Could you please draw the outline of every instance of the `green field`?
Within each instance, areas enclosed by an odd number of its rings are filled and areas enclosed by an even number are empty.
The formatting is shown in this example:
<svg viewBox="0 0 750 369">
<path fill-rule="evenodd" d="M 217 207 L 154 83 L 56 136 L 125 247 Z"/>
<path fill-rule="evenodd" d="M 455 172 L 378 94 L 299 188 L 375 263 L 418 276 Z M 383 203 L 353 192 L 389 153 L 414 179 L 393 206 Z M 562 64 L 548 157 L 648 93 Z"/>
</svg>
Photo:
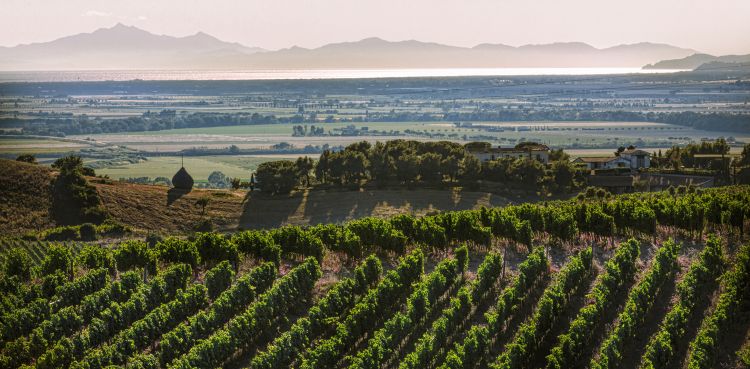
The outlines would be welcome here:
<svg viewBox="0 0 750 369">
<path fill-rule="evenodd" d="M 291 136 L 292 132 L 292 127 L 299 124 L 271 124 L 194 128 L 186 128 L 158 131 L 127 133 L 121 133 L 111 134 L 113 136 L 125 136 L 134 134 L 150 136 L 169 135 L 235 135 L 239 136 L 256 135 L 286 135 Z M 383 130 L 389 131 L 394 130 L 403 131 L 408 129 L 417 130 L 432 130 L 441 132 L 446 131 L 477 132 L 480 130 L 472 129 L 458 129 L 453 127 L 452 124 L 444 122 L 366 122 L 364 123 L 321 123 L 315 124 L 305 123 L 300 125 L 324 127 L 326 131 L 345 127 L 348 125 L 354 125 L 358 127 L 366 126 L 370 129 Z M 96 138 L 102 135 L 87 135 L 93 138 Z M 109 136 L 110 134 L 103 134 Z"/>
<path fill-rule="evenodd" d="M 0 154 L 21 154 L 30 153 L 34 154 L 43 153 L 55 153 L 72 151 L 89 146 L 85 144 L 54 139 L 20 138 L 8 138 L 0 137 Z"/>
<path fill-rule="evenodd" d="M 368 122 L 364 123 L 320 123 L 315 126 L 324 128 L 326 132 L 337 133 L 333 130 L 352 124 L 357 127 L 367 127 L 371 131 L 404 133 L 408 130 L 419 132 L 405 137 L 426 138 L 434 134 L 433 139 L 447 139 L 457 141 L 471 140 L 478 136 L 503 146 L 511 146 L 520 141 L 538 141 L 552 146 L 575 147 L 598 145 L 615 148 L 624 143 L 629 144 L 638 142 L 642 146 L 666 148 L 675 145 L 698 141 L 704 138 L 712 139 L 733 136 L 740 141 L 750 140 L 747 135 L 739 135 L 723 132 L 700 131 L 680 126 L 645 122 L 488 122 L 476 123 L 481 125 L 502 127 L 504 131 L 491 131 L 479 128 L 455 127 L 451 122 Z M 159 131 L 76 136 L 80 139 L 87 138 L 114 144 L 135 145 L 139 147 L 183 143 L 188 147 L 198 146 L 202 143 L 214 145 L 221 143 L 243 145 L 251 145 L 254 141 L 247 138 L 257 138 L 256 142 L 262 142 L 269 146 L 275 143 L 286 141 L 298 146 L 304 146 L 306 141 L 316 142 L 330 140 L 332 145 L 343 139 L 376 141 L 380 137 L 372 135 L 341 137 L 292 137 L 292 124 L 268 124 L 262 125 L 228 126 L 204 128 L 190 128 Z"/>
<path fill-rule="evenodd" d="M 171 152 L 200 147 L 222 149 L 234 144 L 242 149 L 269 150 L 275 143 L 286 142 L 299 149 L 308 145 L 321 146 L 327 144 L 334 147 L 347 145 L 361 140 L 384 141 L 395 138 L 426 140 L 448 140 L 460 142 L 477 139 L 504 147 L 511 147 L 521 141 L 531 140 L 546 143 L 553 148 L 564 147 L 572 157 L 587 156 L 610 156 L 618 146 L 633 144 L 651 152 L 664 151 L 671 146 L 699 142 L 705 138 L 730 137 L 731 134 L 696 130 L 679 126 L 645 122 L 484 122 L 479 125 L 503 127 L 502 132 L 473 127 L 456 128 L 451 122 L 366 122 L 353 125 L 383 132 L 397 131 L 402 135 L 408 130 L 422 133 L 396 136 L 390 135 L 292 137 L 292 124 L 279 124 L 228 126 L 125 133 L 71 136 L 64 139 L 0 138 L 0 153 L 10 157 L 23 153 L 37 153 L 41 162 L 47 163 L 62 154 L 96 145 L 118 153 L 116 146 L 127 146 L 129 155 L 139 150 L 151 159 L 132 164 L 116 164 L 96 171 L 114 178 L 149 177 L 171 177 L 179 167 L 179 156 L 149 156 L 154 153 Z M 230 177 L 248 178 L 250 173 L 262 162 L 282 158 L 278 156 L 226 156 L 185 157 L 185 166 L 198 182 L 205 181 L 212 171 L 217 170 Z M 319 123 L 329 133 L 350 123 Z M 737 142 L 750 142 L 748 135 L 735 135 Z M 738 152 L 742 148 L 734 146 L 731 152 Z M 85 155 L 89 161 L 96 160 L 90 155 Z M 424 133 L 444 135 L 430 137 Z M 293 158 L 297 155 L 287 155 L 286 158 Z"/>
<path fill-rule="evenodd" d="M 201 156 L 197 157 L 184 157 L 184 166 L 197 182 L 205 182 L 212 171 L 219 171 L 232 178 L 238 177 L 246 180 L 250 178 L 250 173 L 256 169 L 258 165 L 266 161 L 283 159 L 285 157 L 273 156 Z M 115 179 L 137 177 L 164 177 L 171 178 L 181 165 L 181 158 L 174 156 L 164 156 L 162 157 L 152 157 L 147 160 L 137 163 L 100 169 L 96 170 L 98 174 L 105 175 Z"/>
</svg>

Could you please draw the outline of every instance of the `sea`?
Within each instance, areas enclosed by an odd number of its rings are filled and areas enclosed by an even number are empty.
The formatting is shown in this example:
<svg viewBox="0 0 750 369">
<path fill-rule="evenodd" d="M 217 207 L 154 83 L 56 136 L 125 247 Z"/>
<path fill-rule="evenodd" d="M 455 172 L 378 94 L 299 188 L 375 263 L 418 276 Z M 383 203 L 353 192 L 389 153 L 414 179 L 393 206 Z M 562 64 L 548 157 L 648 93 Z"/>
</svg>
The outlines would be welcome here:
<svg viewBox="0 0 750 369">
<path fill-rule="evenodd" d="M 685 70 L 626 68 L 422 68 L 420 69 L 312 69 L 290 70 L 110 70 L 62 71 L 0 71 L 0 83 L 6 82 L 70 82 L 93 81 L 170 80 L 300 80 L 323 79 L 360 79 L 383 78 L 436 77 L 500 76 L 527 76 L 602 75 L 645 74 L 681 72 Z"/>
</svg>

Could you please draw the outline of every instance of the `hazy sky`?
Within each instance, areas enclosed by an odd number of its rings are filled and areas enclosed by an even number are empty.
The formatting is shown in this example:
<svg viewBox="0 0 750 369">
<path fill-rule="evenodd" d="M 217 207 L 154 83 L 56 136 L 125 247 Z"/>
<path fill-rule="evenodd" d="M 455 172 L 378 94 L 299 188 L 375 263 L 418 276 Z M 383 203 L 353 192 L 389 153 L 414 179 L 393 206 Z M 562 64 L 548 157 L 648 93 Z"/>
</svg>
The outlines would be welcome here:
<svg viewBox="0 0 750 369">
<path fill-rule="evenodd" d="M 0 45 L 11 46 L 21 43 L 48 41 L 63 36 L 111 26 L 118 22 L 136 26 L 155 33 L 183 36 L 203 31 L 224 40 L 271 49 L 293 46 L 314 47 L 333 42 L 350 41 L 376 36 L 389 40 L 415 39 L 469 47 L 483 42 L 515 45 L 564 41 L 583 41 L 599 47 L 644 41 L 667 43 L 715 54 L 750 53 L 750 0 L 367 0 L 45 0 L 0 0 Z"/>
</svg>

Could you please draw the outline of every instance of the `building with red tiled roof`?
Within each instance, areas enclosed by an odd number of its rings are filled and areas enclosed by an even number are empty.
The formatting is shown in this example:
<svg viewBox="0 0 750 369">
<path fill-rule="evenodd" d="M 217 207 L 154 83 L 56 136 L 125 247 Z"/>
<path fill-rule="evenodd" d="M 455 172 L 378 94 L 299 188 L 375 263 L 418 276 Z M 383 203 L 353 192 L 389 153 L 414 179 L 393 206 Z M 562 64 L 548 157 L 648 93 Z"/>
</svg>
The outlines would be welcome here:
<svg viewBox="0 0 750 369">
<path fill-rule="evenodd" d="M 545 165 L 549 163 L 549 154 L 550 150 L 548 146 L 542 144 L 527 142 L 521 143 L 512 148 L 491 147 L 475 148 L 468 148 L 469 152 L 482 162 L 509 158 L 517 159 L 522 158 L 526 158 L 539 161 Z"/>
</svg>

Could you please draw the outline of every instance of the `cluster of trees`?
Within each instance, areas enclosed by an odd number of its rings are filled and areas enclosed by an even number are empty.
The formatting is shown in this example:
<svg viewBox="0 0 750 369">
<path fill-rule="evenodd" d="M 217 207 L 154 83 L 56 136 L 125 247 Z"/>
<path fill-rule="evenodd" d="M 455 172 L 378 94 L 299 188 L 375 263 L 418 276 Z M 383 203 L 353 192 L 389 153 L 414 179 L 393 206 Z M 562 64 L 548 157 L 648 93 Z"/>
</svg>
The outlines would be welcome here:
<svg viewBox="0 0 750 369">
<path fill-rule="evenodd" d="M 307 125 L 296 125 L 292 127 L 293 131 L 292 137 L 318 136 L 322 136 L 326 133 L 323 127 L 317 127 L 314 125 L 309 126 L 309 131 Z"/>
<path fill-rule="evenodd" d="M 296 187 L 304 183 L 305 179 L 309 185 L 309 182 L 313 165 L 312 159 L 305 157 L 300 157 L 295 161 L 285 160 L 266 162 L 260 164 L 254 174 L 259 189 L 270 194 L 286 194 L 292 191 Z"/>
<path fill-rule="evenodd" d="M 697 144 L 692 143 L 685 146 L 674 146 L 662 154 L 661 150 L 651 159 L 652 167 L 663 169 L 671 169 L 675 171 L 682 171 L 685 167 L 689 173 L 712 175 L 727 183 L 750 184 L 750 143 L 744 146 L 738 158 L 730 154 L 730 147 L 724 139 L 714 141 Z"/>
<path fill-rule="evenodd" d="M 385 142 L 378 142 L 373 145 L 366 141 L 354 143 L 339 151 L 324 150 L 317 163 L 308 158 L 300 158 L 296 162 L 285 160 L 261 164 L 256 172 L 259 189 L 274 194 L 286 194 L 299 185 L 310 186 L 313 177 L 319 183 L 359 187 L 365 181 L 371 181 L 380 187 L 389 183 L 397 183 L 411 186 L 417 182 L 435 183 L 460 181 L 469 185 L 476 185 L 479 180 L 498 182 L 533 190 L 545 189 L 556 192 L 567 192 L 583 179 L 561 151 L 554 151 L 552 156 L 553 164 L 548 168 L 537 160 L 508 158 L 481 162 L 461 145 L 449 141 L 425 142 L 402 140 L 392 140 Z"/>
<path fill-rule="evenodd" d="M 99 224 L 109 216 L 94 186 L 90 185 L 84 176 L 95 176 L 94 170 L 83 166 L 83 162 L 80 157 L 71 155 L 58 159 L 52 164 L 52 168 L 59 170 L 59 174 L 56 178 L 53 187 L 52 214 L 57 224 L 65 225 L 89 222 Z"/>
<path fill-rule="evenodd" d="M 674 146 L 666 151 L 663 155 L 659 152 L 654 159 L 652 157 L 652 163 L 659 167 L 679 169 L 681 167 L 719 170 L 724 169 L 729 162 L 727 156 L 727 160 L 716 158 L 707 158 L 695 157 L 695 155 L 728 155 L 731 148 L 724 139 L 721 138 L 715 141 L 696 143 L 691 143 L 685 146 Z"/>
<path fill-rule="evenodd" d="M 459 144 L 445 141 L 437 142 L 422 142 L 402 140 L 392 140 L 384 143 L 378 142 L 374 145 L 364 141 L 349 145 L 344 150 L 337 152 L 324 151 L 315 167 L 316 178 L 322 183 L 349 184 L 358 184 L 362 180 L 367 179 L 383 184 L 393 180 L 403 183 L 409 184 L 420 180 L 426 182 L 438 182 L 445 179 L 455 180 L 462 176 L 469 176 L 471 168 L 479 170 L 480 163 Z"/>
<path fill-rule="evenodd" d="M 677 268 L 677 261 L 680 245 L 668 239 L 657 251 L 650 268 L 639 282 L 630 292 L 625 306 L 616 321 L 618 322 L 601 345 L 598 354 L 591 362 L 591 367 L 597 369 L 616 368 L 622 357 L 622 350 L 625 343 L 634 339 L 656 300 L 657 295 L 666 281 L 673 276 Z"/>
<path fill-rule="evenodd" d="M 71 117 L 42 118 L 26 120 L 18 120 L 14 123 L 22 123 L 22 134 L 54 136 L 58 136 L 109 133 L 155 131 L 184 128 L 216 127 L 221 126 L 248 125 L 284 123 L 297 123 L 302 122 L 302 116 L 290 117 L 277 117 L 273 115 L 265 115 L 257 113 L 250 114 L 242 113 L 227 114 L 205 113 L 200 112 L 187 114 L 154 114 L 147 112 L 139 117 L 115 118 L 108 118 L 92 117 L 85 114 Z"/>
<path fill-rule="evenodd" d="M 232 178 L 228 177 L 220 171 L 214 171 L 209 174 L 207 179 L 209 187 L 216 188 L 229 188 L 232 184 Z"/>
<path fill-rule="evenodd" d="M 732 163 L 735 167 L 735 183 L 742 184 L 750 184 L 750 144 L 746 144 L 743 148 L 740 155 L 739 160 L 736 160 Z"/>
</svg>

